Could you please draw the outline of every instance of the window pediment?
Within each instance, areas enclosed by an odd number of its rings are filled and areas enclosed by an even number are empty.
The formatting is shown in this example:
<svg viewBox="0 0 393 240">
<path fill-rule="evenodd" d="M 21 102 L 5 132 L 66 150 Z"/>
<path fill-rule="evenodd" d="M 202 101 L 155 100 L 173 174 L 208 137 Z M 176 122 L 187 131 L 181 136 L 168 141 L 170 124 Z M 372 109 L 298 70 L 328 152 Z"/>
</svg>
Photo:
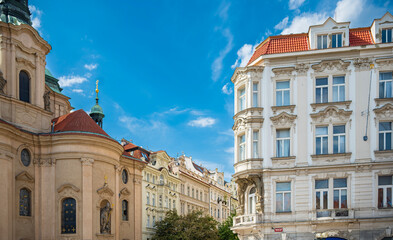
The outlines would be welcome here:
<svg viewBox="0 0 393 240">
<path fill-rule="evenodd" d="M 274 116 L 270 118 L 272 122 L 275 126 L 285 126 L 292 125 L 297 117 L 297 115 L 289 114 L 286 112 L 282 112 L 276 116 Z"/>
<path fill-rule="evenodd" d="M 273 72 L 275 76 L 273 77 L 279 77 L 283 76 L 286 77 L 290 77 L 295 69 L 294 67 L 283 67 L 281 68 L 276 68 L 272 69 L 272 73 Z"/>
<path fill-rule="evenodd" d="M 131 192 L 125 187 L 120 191 L 120 195 L 126 195 L 127 196 L 131 194 Z"/>
<path fill-rule="evenodd" d="M 343 72 L 347 71 L 348 67 L 350 64 L 350 62 L 345 62 L 341 60 L 324 60 L 317 64 L 312 66 L 312 70 L 313 68 L 315 72 L 322 73 L 330 72 L 335 71 L 339 71 Z"/>
<path fill-rule="evenodd" d="M 68 184 L 64 184 L 57 189 L 57 192 L 60 193 L 67 190 L 71 190 L 75 192 L 79 192 L 80 190 L 80 189 L 72 184 L 66 183 Z"/>
<path fill-rule="evenodd" d="M 98 194 L 101 195 L 113 196 L 114 194 L 114 192 L 109 188 L 107 183 L 105 183 L 103 187 L 99 188 L 97 191 Z"/>
<path fill-rule="evenodd" d="M 352 110 L 348 111 L 346 111 L 342 109 L 340 109 L 335 106 L 328 106 L 323 110 L 317 113 L 310 114 L 311 118 L 315 121 L 313 122 L 322 123 L 328 123 L 340 121 L 343 122 L 347 122 L 352 114 Z"/>
<path fill-rule="evenodd" d="M 389 120 L 393 119 L 393 105 L 390 103 L 388 103 L 383 106 L 379 108 L 373 110 L 378 118 L 382 120 Z"/>
<path fill-rule="evenodd" d="M 374 62 L 369 58 L 355 58 L 353 64 L 354 66 L 357 71 L 365 70 L 369 70 L 370 69 L 370 65 Z"/>
<path fill-rule="evenodd" d="M 24 171 L 20 173 L 15 177 L 16 180 L 28 182 L 34 182 L 34 179 L 28 172 Z"/>
</svg>

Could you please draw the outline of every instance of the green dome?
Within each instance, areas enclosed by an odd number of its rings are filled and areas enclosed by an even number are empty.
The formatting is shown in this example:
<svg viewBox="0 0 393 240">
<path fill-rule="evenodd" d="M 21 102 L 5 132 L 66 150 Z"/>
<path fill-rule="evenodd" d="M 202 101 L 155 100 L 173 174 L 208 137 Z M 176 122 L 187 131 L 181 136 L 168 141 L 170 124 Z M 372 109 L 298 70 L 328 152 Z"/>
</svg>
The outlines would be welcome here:
<svg viewBox="0 0 393 240">
<path fill-rule="evenodd" d="M 54 77 L 50 71 L 48 70 L 50 69 L 45 68 L 45 75 L 47 75 L 51 77 Z"/>
<path fill-rule="evenodd" d="M 97 104 L 95 104 L 91 109 L 90 115 L 91 114 L 96 113 L 104 115 L 103 112 L 103 111 L 102 107 Z"/>
</svg>

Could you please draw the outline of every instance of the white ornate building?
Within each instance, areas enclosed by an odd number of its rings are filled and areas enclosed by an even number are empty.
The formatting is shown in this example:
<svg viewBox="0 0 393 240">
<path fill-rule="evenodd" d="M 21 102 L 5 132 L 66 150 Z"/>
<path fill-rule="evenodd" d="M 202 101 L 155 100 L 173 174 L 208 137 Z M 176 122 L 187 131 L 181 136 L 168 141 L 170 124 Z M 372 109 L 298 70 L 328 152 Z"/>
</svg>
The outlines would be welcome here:
<svg viewBox="0 0 393 240">
<path fill-rule="evenodd" d="M 374 20 L 371 27 L 350 29 L 349 22 L 336 22 L 329 17 L 323 24 L 310 27 L 308 33 L 273 36 L 268 38 L 257 47 L 247 66 L 236 68 L 232 78 L 235 88 L 235 112 L 233 129 L 235 137 L 235 180 L 238 185 L 239 206 L 232 231 L 237 232 L 242 240 L 267 239 L 392 239 L 393 216 L 392 199 L 393 157 L 392 144 L 393 100 L 392 96 L 393 48 L 392 38 L 393 16 L 387 12 L 382 18 Z"/>
</svg>

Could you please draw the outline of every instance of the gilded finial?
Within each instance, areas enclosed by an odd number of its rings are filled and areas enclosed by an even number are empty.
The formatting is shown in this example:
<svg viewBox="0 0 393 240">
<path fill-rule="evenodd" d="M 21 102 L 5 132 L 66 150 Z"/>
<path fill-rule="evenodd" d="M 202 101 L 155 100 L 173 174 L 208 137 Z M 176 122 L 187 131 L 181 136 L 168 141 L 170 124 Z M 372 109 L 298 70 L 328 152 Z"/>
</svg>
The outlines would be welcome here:
<svg viewBox="0 0 393 240">
<path fill-rule="evenodd" d="M 105 184 L 107 184 L 108 183 L 108 179 L 107 175 L 104 176 Z"/>
<path fill-rule="evenodd" d="M 370 69 L 374 69 L 374 64 L 370 64 Z"/>
<path fill-rule="evenodd" d="M 99 92 L 98 87 L 99 80 L 97 80 L 96 83 L 96 90 L 95 90 L 97 94 Z"/>
</svg>

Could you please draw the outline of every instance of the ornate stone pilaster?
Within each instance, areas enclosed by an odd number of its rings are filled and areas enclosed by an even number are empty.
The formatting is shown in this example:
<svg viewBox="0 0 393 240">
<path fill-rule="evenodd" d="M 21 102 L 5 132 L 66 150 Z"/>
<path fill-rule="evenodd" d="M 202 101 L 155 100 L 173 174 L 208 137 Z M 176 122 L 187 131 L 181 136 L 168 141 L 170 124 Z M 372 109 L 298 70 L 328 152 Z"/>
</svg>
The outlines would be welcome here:
<svg viewBox="0 0 393 240">
<path fill-rule="evenodd" d="M 44 159 L 35 159 L 33 160 L 33 164 L 35 164 L 41 167 L 51 167 L 55 165 L 56 164 L 56 160 L 51 158 L 46 158 Z"/>
<path fill-rule="evenodd" d="M 94 159 L 90 158 L 81 158 L 80 160 L 83 166 L 92 166 L 94 163 Z"/>
<path fill-rule="evenodd" d="M 353 64 L 355 68 L 355 71 L 361 71 L 370 70 L 370 65 L 373 63 L 371 59 L 369 58 L 356 58 L 355 60 L 354 58 Z"/>
<path fill-rule="evenodd" d="M 83 227 L 82 238 L 85 239 L 93 239 L 93 231 L 92 227 L 93 219 L 93 192 L 92 187 L 93 169 L 94 159 L 90 158 L 82 158 L 80 159 L 82 166 L 82 206 L 83 204 L 82 213 L 82 218 L 83 216 L 82 223 Z"/>
</svg>

